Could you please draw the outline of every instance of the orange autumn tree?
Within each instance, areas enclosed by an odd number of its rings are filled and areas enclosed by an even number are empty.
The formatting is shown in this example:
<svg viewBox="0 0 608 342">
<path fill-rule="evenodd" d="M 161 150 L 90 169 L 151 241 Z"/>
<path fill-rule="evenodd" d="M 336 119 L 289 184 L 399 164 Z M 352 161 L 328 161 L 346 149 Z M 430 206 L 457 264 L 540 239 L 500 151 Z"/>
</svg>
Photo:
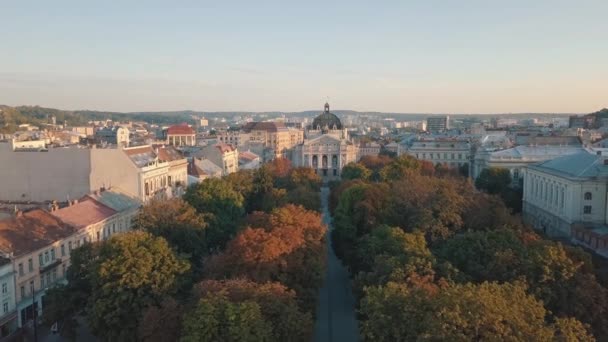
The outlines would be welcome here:
<svg viewBox="0 0 608 342">
<path fill-rule="evenodd" d="M 207 270 L 211 278 L 232 278 L 245 277 L 256 282 L 279 281 L 295 291 L 303 308 L 312 309 L 315 303 L 317 290 L 321 285 L 326 253 L 324 240 L 325 226 L 322 222 L 320 214 L 316 212 L 307 210 L 300 206 L 288 205 L 274 210 L 271 214 L 255 213 L 249 217 L 248 222 L 257 226 L 249 226 L 238 234 L 233 240 L 229 242 L 224 252 L 209 259 L 207 263 Z"/>
</svg>

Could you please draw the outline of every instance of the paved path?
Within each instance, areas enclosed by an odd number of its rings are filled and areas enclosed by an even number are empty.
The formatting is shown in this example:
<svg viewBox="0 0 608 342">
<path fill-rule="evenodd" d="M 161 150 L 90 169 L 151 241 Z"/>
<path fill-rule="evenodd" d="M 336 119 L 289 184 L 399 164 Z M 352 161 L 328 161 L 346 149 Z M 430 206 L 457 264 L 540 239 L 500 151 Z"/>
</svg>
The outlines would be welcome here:
<svg viewBox="0 0 608 342">
<path fill-rule="evenodd" d="M 330 228 L 327 234 L 328 254 L 328 264 L 325 283 L 320 292 L 319 301 L 317 308 L 317 320 L 315 324 L 315 336 L 314 340 L 317 342 L 344 342 L 359 341 L 358 328 L 355 311 L 355 303 L 352 291 L 350 278 L 348 272 L 336 256 L 331 245 L 330 232 L 332 228 L 330 214 L 328 208 L 328 203 L 329 189 L 324 186 L 321 191 L 323 221 Z"/>
</svg>

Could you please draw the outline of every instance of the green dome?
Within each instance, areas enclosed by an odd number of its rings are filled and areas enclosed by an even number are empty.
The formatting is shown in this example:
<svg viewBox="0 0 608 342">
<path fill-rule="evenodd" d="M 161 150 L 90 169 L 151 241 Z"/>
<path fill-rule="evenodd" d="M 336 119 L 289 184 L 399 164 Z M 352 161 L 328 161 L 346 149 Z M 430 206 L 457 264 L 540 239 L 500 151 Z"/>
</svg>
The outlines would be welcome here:
<svg viewBox="0 0 608 342">
<path fill-rule="evenodd" d="M 314 119 L 312 125 L 312 129 L 341 129 L 343 128 L 340 119 L 335 115 L 329 111 L 329 105 L 327 102 L 325 105 L 324 112 L 318 116 Z"/>
</svg>

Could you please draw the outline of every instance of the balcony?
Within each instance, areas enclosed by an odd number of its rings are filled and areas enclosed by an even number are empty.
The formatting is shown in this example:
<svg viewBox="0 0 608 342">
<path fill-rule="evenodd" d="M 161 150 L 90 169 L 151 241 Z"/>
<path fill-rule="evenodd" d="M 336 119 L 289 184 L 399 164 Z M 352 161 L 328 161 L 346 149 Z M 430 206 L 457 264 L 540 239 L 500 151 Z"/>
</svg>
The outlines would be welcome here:
<svg viewBox="0 0 608 342">
<path fill-rule="evenodd" d="M 55 259 L 55 260 L 48 264 L 44 266 L 39 269 L 39 273 L 42 274 L 54 268 L 62 263 L 62 260 L 60 259 Z"/>
</svg>

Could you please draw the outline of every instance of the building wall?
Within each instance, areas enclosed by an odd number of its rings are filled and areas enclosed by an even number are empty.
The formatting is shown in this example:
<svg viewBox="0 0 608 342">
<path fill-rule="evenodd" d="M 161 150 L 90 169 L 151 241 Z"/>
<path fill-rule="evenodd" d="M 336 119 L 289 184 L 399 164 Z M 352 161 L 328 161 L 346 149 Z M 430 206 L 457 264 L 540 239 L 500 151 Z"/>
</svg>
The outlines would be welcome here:
<svg viewBox="0 0 608 342">
<path fill-rule="evenodd" d="M 9 143 L 0 143 L 0 201 L 32 201 L 37 202 L 51 200 L 65 201 L 68 197 L 74 199 L 82 197 L 91 190 L 89 176 L 91 172 L 91 163 L 89 150 L 72 148 L 52 148 L 45 152 L 13 152 Z"/>
<path fill-rule="evenodd" d="M 443 164 L 454 167 L 461 166 L 469 162 L 471 153 L 470 147 L 468 144 L 456 143 L 439 143 L 432 141 L 422 143 L 416 143 L 409 148 L 405 153 L 418 159 L 428 161 L 434 164 Z"/>
<path fill-rule="evenodd" d="M 0 321 L 6 322 L 1 325 L 0 334 L 0 338 L 7 336 L 13 332 L 17 327 L 16 312 L 15 289 L 15 283 L 13 267 L 12 263 L 9 262 L 0 267 Z"/>
<path fill-rule="evenodd" d="M 142 198 L 143 192 L 140 188 L 138 170 L 126 154 L 120 149 L 90 149 L 91 161 L 90 177 L 90 189 L 87 193 L 91 191 L 99 189 L 102 187 L 118 187 L 123 191 L 130 195 Z"/>
<path fill-rule="evenodd" d="M 525 221 L 537 229 L 542 230 L 551 235 L 560 236 L 570 236 L 570 227 L 572 223 L 585 223 L 602 224 L 606 222 L 606 183 L 600 180 L 585 179 L 575 180 L 557 176 L 534 168 L 527 168 L 525 172 L 523 202 L 523 216 Z M 591 213 L 585 213 L 585 207 L 591 207 Z M 586 198 L 585 194 L 591 194 L 591 199 Z"/>
</svg>

